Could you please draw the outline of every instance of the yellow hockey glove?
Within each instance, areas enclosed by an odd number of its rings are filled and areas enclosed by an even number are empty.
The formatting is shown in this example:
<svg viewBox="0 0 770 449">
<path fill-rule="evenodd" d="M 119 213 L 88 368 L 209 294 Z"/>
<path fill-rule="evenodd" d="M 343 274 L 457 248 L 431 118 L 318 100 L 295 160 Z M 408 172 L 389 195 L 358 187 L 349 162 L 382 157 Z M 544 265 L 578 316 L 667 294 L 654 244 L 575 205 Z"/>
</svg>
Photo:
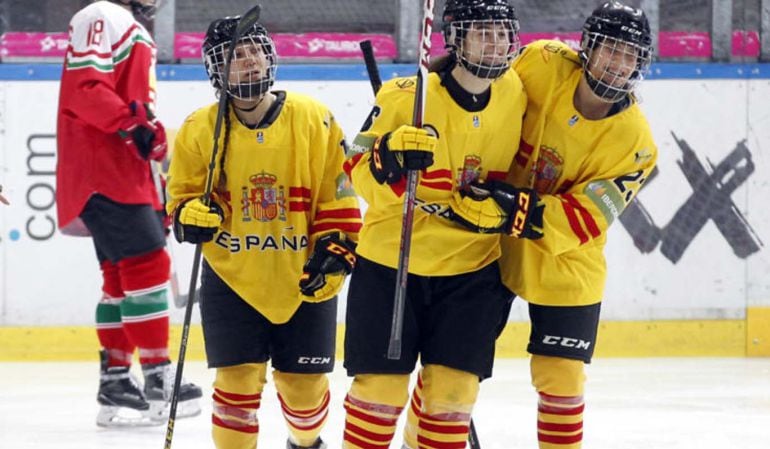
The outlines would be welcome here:
<svg viewBox="0 0 770 449">
<path fill-rule="evenodd" d="M 539 199 L 536 192 L 531 189 L 520 189 L 500 181 L 475 181 L 459 191 L 454 193 L 452 202 L 450 206 L 450 218 L 471 230 L 480 233 L 500 233 L 519 238 L 538 239 L 543 237 L 543 217 L 544 205 Z"/>
<path fill-rule="evenodd" d="M 196 198 L 180 205 L 176 210 L 174 217 L 174 233 L 178 242 L 202 243 L 212 240 L 223 220 L 224 214 L 222 208 L 216 203 L 212 201 L 210 206 L 206 206 L 201 199 Z"/>
<path fill-rule="evenodd" d="M 438 139 L 427 129 L 422 129 L 407 125 L 402 125 L 394 131 L 381 136 L 375 143 L 372 149 L 372 155 L 370 163 L 370 169 L 377 182 L 381 184 L 387 183 L 392 184 L 399 182 L 408 170 L 423 170 L 433 165 L 433 154 L 438 143 Z"/>
</svg>

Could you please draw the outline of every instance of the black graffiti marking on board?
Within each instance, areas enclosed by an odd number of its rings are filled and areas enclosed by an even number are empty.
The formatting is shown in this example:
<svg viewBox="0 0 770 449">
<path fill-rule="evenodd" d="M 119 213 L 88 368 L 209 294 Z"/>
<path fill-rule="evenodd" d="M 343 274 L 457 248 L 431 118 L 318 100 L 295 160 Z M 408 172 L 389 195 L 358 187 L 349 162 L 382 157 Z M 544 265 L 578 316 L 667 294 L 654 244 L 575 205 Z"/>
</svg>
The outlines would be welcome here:
<svg viewBox="0 0 770 449">
<path fill-rule="evenodd" d="M 689 144 L 672 133 L 673 137 L 683 154 L 678 164 L 693 190 L 692 194 L 678 210 L 668 224 L 663 228 L 657 226 L 648 212 L 637 198 L 632 201 L 620 217 L 620 221 L 632 237 L 635 245 L 642 253 L 653 252 L 660 242 L 660 252 L 675 265 L 679 261 L 687 248 L 701 230 L 711 220 L 730 246 L 737 257 L 744 259 L 759 251 L 763 244 L 748 222 L 730 198 L 733 192 L 747 180 L 756 169 L 745 141 L 738 142 L 734 150 L 720 162 L 715 165 L 707 159 L 708 167 L 702 164 Z M 648 179 L 648 184 L 658 173 L 657 167 Z"/>
</svg>

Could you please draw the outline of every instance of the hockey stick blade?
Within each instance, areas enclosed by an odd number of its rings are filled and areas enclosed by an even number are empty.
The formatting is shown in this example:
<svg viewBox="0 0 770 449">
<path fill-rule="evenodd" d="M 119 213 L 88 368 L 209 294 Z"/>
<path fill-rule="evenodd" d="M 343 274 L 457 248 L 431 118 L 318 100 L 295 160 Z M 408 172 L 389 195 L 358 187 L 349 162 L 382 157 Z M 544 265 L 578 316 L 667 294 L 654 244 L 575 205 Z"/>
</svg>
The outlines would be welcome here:
<svg viewBox="0 0 770 449">
<path fill-rule="evenodd" d="M 237 42 L 236 37 L 240 37 L 258 21 L 260 17 L 262 8 L 261 4 L 257 4 L 241 16 L 241 18 L 238 23 L 234 32 L 234 36 L 233 42 Z"/>
<path fill-rule="evenodd" d="M 233 54 L 238 43 L 243 35 L 258 22 L 261 14 L 261 5 L 257 4 L 242 15 L 236 26 L 231 39 L 227 54 L 223 73 L 229 74 Z M 221 81 L 222 83 L 222 93 L 226 94 L 229 88 L 229 76 L 224 76 Z M 224 103 L 225 94 L 220 97 L 220 104 Z"/>
<path fill-rule="evenodd" d="M 371 41 L 369 40 L 364 40 L 359 43 L 359 46 L 362 52 L 367 72 L 375 97 L 383 84 L 380 76 Z"/>
</svg>

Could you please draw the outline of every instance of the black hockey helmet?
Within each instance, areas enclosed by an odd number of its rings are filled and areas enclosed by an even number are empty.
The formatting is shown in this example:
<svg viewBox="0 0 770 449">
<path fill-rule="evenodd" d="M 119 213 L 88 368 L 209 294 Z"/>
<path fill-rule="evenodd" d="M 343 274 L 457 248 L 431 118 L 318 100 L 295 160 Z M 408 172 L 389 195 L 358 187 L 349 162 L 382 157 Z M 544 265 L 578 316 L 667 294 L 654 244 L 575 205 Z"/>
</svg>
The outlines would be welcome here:
<svg viewBox="0 0 770 449">
<path fill-rule="evenodd" d="M 508 69 L 512 60 L 518 53 L 520 48 L 519 31 L 519 22 L 513 6 L 508 0 L 447 0 L 442 16 L 443 22 L 443 31 L 446 47 L 462 65 L 468 71 L 481 78 L 498 78 Z M 499 25 L 503 26 L 508 30 L 507 43 L 507 52 L 502 57 L 494 58 L 490 61 L 484 53 L 477 55 L 470 55 L 465 45 L 465 38 L 471 27 L 486 25 L 490 26 Z M 494 41 L 490 42 L 485 39 L 485 47 L 499 45 Z"/>
<path fill-rule="evenodd" d="M 652 59 L 653 52 L 651 31 L 647 17 L 641 9 L 624 5 L 617 1 L 609 1 L 598 6 L 587 19 L 583 27 L 582 34 L 580 56 L 583 62 L 585 76 L 592 90 L 601 98 L 609 102 L 616 102 L 622 99 L 635 88 L 647 72 Z M 597 76 L 590 71 L 588 65 L 594 52 L 602 47 L 615 53 L 633 54 L 635 61 L 635 66 L 631 68 L 626 68 L 630 76 L 625 84 L 621 86 L 616 83 L 609 83 L 606 76 Z"/>
<path fill-rule="evenodd" d="M 229 81 L 228 86 L 228 94 L 236 98 L 245 100 L 256 99 L 270 89 L 274 82 L 277 68 L 275 47 L 265 27 L 258 23 L 256 23 L 240 37 L 238 44 L 249 44 L 259 48 L 266 59 L 266 66 L 261 76 L 256 77 L 249 71 L 234 72 L 236 63 L 239 58 L 253 58 L 254 55 L 240 55 L 238 51 L 234 52 L 230 70 L 232 75 L 236 75 L 237 82 Z M 214 88 L 221 90 L 225 62 L 235 29 L 240 20 L 240 16 L 233 16 L 214 20 L 209 26 L 202 45 L 202 58 L 210 80 Z"/>
<path fill-rule="evenodd" d="M 125 1 L 121 0 L 111 0 L 112 2 L 131 6 L 133 14 L 137 16 L 140 16 L 147 20 L 152 20 L 161 4 L 163 0 L 144 0 L 146 1 L 133 0 Z"/>
</svg>

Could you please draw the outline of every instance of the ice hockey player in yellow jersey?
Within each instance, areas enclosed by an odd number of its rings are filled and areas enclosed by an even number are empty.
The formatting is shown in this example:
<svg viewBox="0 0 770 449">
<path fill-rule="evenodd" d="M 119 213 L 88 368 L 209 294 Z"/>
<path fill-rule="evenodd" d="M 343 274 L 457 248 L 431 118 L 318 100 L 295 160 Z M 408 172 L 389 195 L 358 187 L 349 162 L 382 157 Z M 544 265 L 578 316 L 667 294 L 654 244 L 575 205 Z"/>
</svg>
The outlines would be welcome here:
<svg viewBox="0 0 770 449">
<path fill-rule="evenodd" d="M 271 360 L 275 385 L 289 432 L 286 448 L 324 448 L 320 433 L 328 415 L 329 395 L 327 373 L 334 369 L 337 293 L 356 262 L 354 250 L 361 221 L 357 198 L 342 168 L 346 146 L 341 128 L 327 107 L 308 97 L 290 92 L 271 90 L 276 70 L 276 49 L 265 28 L 257 23 L 237 42 L 229 73 L 224 73 L 226 53 L 239 17 L 229 17 L 211 22 L 203 44 L 204 62 L 213 86 L 227 97 L 227 110 L 212 180 L 214 186 L 209 207 L 202 201 L 212 153 L 217 103 L 192 112 L 178 132 L 169 172 L 169 212 L 174 218 L 174 230 L 177 240 L 203 244 L 201 314 L 208 365 L 215 369 L 212 421 L 214 444 L 219 449 L 256 447 L 259 430 L 257 415 L 266 381 L 267 360 Z M 226 91 L 222 88 L 225 75 L 230 85 Z"/>
<path fill-rule="evenodd" d="M 368 204 L 357 252 L 359 257 L 351 278 L 346 313 L 345 368 L 354 379 L 345 401 L 346 417 L 343 447 L 350 449 L 387 448 L 393 438 L 397 420 L 409 400 L 408 382 L 419 356 L 423 368 L 409 407 L 403 444 L 410 449 L 464 447 L 480 380 L 491 375 L 495 341 L 502 315 L 507 317 L 511 297 L 499 279 L 499 234 L 528 233 L 529 209 L 518 201 L 533 198 L 528 190 L 509 188 L 502 183 L 518 146 L 526 99 L 519 79 L 509 66 L 518 49 L 518 21 L 508 0 L 449 0 L 443 13 L 445 38 L 451 56 L 436 63 L 435 71 L 427 76 L 424 129 L 411 126 L 416 87 L 416 77 L 392 79 L 381 88 L 371 114 L 351 146 L 346 166 L 356 190 Z M 396 279 L 407 169 L 420 170 L 409 264 L 401 358 L 393 361 L 387 358 Z M 477 191 L 490 192 L 474 200 Z"/>
<path fill-rule="evenodd" d="M 602 3 L 584 24 L 580 51 L 576 53 L 564 44 L 554 41 L 540 41 L 527 45 L 514 64 L 528 94 L 527 114 L 524 121 L 521 145 L 508 178 L 516 186 L 533 187 L 545 205 L 543 225 L 544 237 L 538 240 L 502 238 L 501 275 L 506 286 L 528 302 L 532 328 L 528 347 L 531 357 L 532 383 L 539 393 L 538 416 L 538 440 L 540 449 L 576 449 L 581 447 L 583 406 L 584 363 L 589 363 L 593 354 L 606 275 L 606 265 L 603 252 L 609 227 L 639 191 L 656 163 L 657 151 L 649 126 L 637 103 L 634 90 L 648 69 L 652 54 L 650 30 L 644 11 L 614 2 Z"/>
</svg>

